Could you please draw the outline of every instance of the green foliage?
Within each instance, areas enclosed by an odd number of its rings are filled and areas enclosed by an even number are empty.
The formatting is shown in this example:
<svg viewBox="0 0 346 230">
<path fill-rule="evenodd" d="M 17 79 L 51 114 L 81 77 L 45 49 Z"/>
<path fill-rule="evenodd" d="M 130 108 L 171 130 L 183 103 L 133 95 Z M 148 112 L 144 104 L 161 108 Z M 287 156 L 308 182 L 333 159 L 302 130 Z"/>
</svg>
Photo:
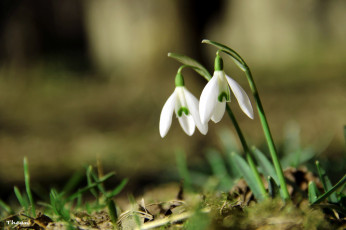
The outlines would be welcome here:
<svg viewBox="0 0 346 230">
<path fill-rule="evenodd" d="M 238 172 L 238 174 L 242 175 L 242 176 L 245 180 L 250 188 L 254 195 L 258 200 L 261 200 L 265 197 L 262 197 L 259 186 L 256 181 L 254 176 L 249 166 L 243 158 L 237 154 L 233 152 L 233 153 L 228 154 L 229 159 L 230 167 L 235 168 Z"/>
<path fill-rule="evenodd" d="M 17 199 L 19 203 L 23 208 L 26 212 L 28 214 L 29 205 L 28 200 L 24 194 L 23 196 L 17 186 L 14 187 L 14 192 Z"/>
<path fill-rule="evenodd" d="M 225 152 L 240 152 L 241 150 L 238 145 L 236 137 L 233 132 L 228 129 L 223 129 L 218 132 L 218 136 L 221 142 L 222 148 L 223 148 Z"/>
<path fill-rule="evenodd" d="M 269 195 L 271 198 L 275 198 L 276 197 L 279 190 L 279 188 L 277 184 L 274 179 L 270 176 L 267 177 L 268 187 L 268 191 Z"/>
<path fill-rule="evenodd" d="M 332 189 L 332 184 L 324 169 L 321 167 L 319 161 L 316 161 L 316 165 L 318 172 L 320 178 L 325 192 L 326 192 Z M 337 203 L 338 201 L 338 200 L 335 193 L 331 193 L 328 197 L 328 201 L 332 203 Z"/>
<path fill-rule="evenodd" d="M 314 206 L 321 205 L 325 208 L 330 210 L 335 213 L 339 213 L 343 215 L 346 215 L 345 195 L 344 191 L 346 183 L 346 173 L 341 180 L 337 182 L 333 187 L 331 182 L 326 174 L 325 170 L 321 166 L 317 160 L 316 165 L 318 170 L 319 176 L 322 183 L 324 189 L 324 193 L 320 196 L 315 183 L 311 181 L 309 184 L 309 202 Z M 327 204 L 319 204 L 326 199 L 330 202 Z M 339 192 L 336 191 L 340 188 Z"/>
<path fill-rule="evenodd" d="M 3 209 L 3 211 L 8 213 L 6 214 L 12 214 L 14 213 L 11 207 L 4 202 L 4 201 L 0 199 L 0 205 L 1 209 L 0 210 L 2 211 Z M 0 217 L 2 213 L 0 212 Z"/>
<path fill-rule="evenodd" d="M 50 206 L 47 207 L 49 207 L 53 210 L 55 214 L 59 216 L 59 219 L 64 219 L 62 220 L 69 221 L 70 219 L 70 210 L 64 205 L 66 205 L 66 201 L 63 197 L 61 193 L 60 195 L 55 189 L 51 189 L 50 196 Z"/>
<path fill-rule="evenodd" d="M 308 198 L 310 203 L 314 203 L 317 199 L 319 195 L 319 193 L 316 183 L 314 181 L 310 181 L 308 187 Z"/>
<path fill-rule="evenodd" d="M 336 196 L 336 201 L 335 203 L 339 205 L 344 206 L 344 202 L 345 194 L 343 191 L 344 191 L 346 182 L 346 173 L 335 185 L 328 190 L 320 196 L 312 203 L 312 205 L 317 204 L 321 202 L 325 199 L 329 197 L 340 188 L 341 188 L 341 192 L 336 194 L 338 194 L 338 196 Z M 346 209 L 345 208 L 345 213 L 346 213 Z"/>
<path fill-rule="evenodd" d="M 76 210 L 82 207 L 84 193 L 89 192 L 95 197 L 96 201 L 93 203 L 86 202 L 84 208 L 89 213 L 102 208 L 107 207 L 113 223 L 117 222 L 117 206 L 112 198 L 120 193 L 126 185 L 128 181 L 127 179 L 122 180 L 116 187 L 109 191 L 108 192 L 104 187 L 103 183 L 115 174 L 112 172 L 98 178 L 91 165 L 86 170 L 87 185 L 79 189 L 75 192 L 73 192 L 82 178 L 82 176 L 79 172 L 75 173 L 65 185 L 63 190 L 59 192 L 57 189 L 53 188 L 50 190 L 48 202 L 37 202 L 43 208 L 46 213 L 50 213 L 56 216 L 56 220 L 62 220 L 67 222 L 71 222 L 71 217 L 72 211 Z M 29 206 L 34 210 L 35 204 L 32 196 L 29 181 L 30 175 L 29 173 L 27 160 L 25 157 L 24 162 L 24 170 L 26 190 L 27 194 L 22 194 L 16 185 L 14 191 L 18 201 L 28 216 L 29 216 Z M 0 207 L 4 208 L 9 213 L 13 212 L 10 207 L 5 204 L 4 202 L 0 201 Z M 36 215 L 33 211 L 32 216 Z"/>
<path fill-rule="evenodd" d="M 24 174 L 25 184 L 27 195 L 28 196 L 31 207 L 32 212 L 32 216 L 34 217 L 36 216 L 36 212 L 35 203 L 33 199 L 33 197 L 31 192 L 30 183 L 30 177 L 28 165 L 27 159 L 25 156 L 23 161 L 24 169 Z"/>
<path fill-rule="evenodd" d="M 253 145 L 252 150 L 253 154 L 259 165 L 259 167 L 261 170 L 261 171 L 265 177 L 270 177 L 275 180 L 276 184 L 280 183 L 279 182 L 276 173 L 275 174 L 275 169 L 271 162 L 268 159 L 261 151 L 254 146 Z"/>
<path fill-rule="evenodd" d="M 301 143 L 300 128 L 298 124 L 294 122 L 289 122 L 286 126 L 284 130 L 284 139 L 282 152 L 282 156 L 280 160 L 284 168 L 285 168 L 290 166 L 296 168 L 305 163 L 317 156 L 317 153 L 312 146 L 305 147 L 301 146 Z"/>
<path fill-rule="evenodd" d="M 208 81 L 210 80 L 212 76 L 210 74 L 205 67 L 195 60 L 187 56 L 175 53 L 168 53 L 168 57 L 169 57 L 173 58 L 185 65 L 193 69 L 194 70 Z"/>
<path fill-rule="evenodd" d="M 231 188 L 234 183 L 232 179 L 228 174 L 224 159 L 221 156 L 218 152 L 212 149 L 211 149 L 207 151 L 207 158 L 212 169 L 213 175 L 215 175 L 218 180 L 220 184 L 219 189 L 222 191 L 227 191 Z"/>
<path fill-rule="evenodd" d="M 191 178 L 187 165 L 186 158 L 186 156 L 183 151 L 177 151 L 176 154 L 176 160 L 179 174 L 181 179 L 183 180 L 184 188 L 190 191 L 192 191 L 192 187 Z"/>
<path fill-rule="evenodd" d="M 210 229 L 209 226 L 211 221 L 209 216 L 207 216 L 209 215 L 200 211 L 202 210 L 199 209 L 194 212 L 194 213 L 187 221 L 184 225 L 184 229 L 189 230 L 205 230 Z"/>
<path fill-rule="evenodd" d="M 248 68 L 246 64 L 242 59 L 239 54 L 238 54 L 232 49 L 224 45 L 217 42 L 212 41 L 205 39 L 201 42 L 204 43 L 209 44 L 214 46 L 220 50 L 226 53 L 231 57 L 234 62 L 241 70 L 246 71 Z"/>
</svg>

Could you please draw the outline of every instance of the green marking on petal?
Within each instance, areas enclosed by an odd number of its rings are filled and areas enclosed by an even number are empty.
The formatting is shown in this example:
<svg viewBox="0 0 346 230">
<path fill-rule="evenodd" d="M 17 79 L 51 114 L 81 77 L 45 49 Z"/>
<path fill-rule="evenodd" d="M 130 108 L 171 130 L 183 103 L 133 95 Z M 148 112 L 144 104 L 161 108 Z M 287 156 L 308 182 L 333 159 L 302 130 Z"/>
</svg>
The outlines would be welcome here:
<svg viewBox="0 0 346 230">
<path fill-rule="evenodd" d="M 224 97 L 226 101 L 229 101 L 230 100 L 229 96 L 226 92 L 222 92 L 218 97 L 218 101 L 220 102 L 224 101 L 223 100 Z"/>
<path fill-rule="evenodd" d="M 178 111 L 177 113 L 180 118 L 184 112 L 186 116 L 189 115 L 189 110 L 185 107 L 181 107 Z"/>
</svg>

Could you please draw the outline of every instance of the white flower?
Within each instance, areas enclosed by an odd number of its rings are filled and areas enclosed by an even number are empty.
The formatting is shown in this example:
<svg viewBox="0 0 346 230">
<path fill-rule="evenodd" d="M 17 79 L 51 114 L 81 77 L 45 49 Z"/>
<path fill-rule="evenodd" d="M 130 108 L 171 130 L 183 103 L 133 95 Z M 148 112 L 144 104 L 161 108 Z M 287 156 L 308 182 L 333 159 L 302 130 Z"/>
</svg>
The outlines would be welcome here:
<svg viewBox="0 0 346 230">
<path fill-rule="evenodd" d="M 172 118 L 174 111 L 177 117 L 182 128 L 187 135 L 191 136 L 194 133 L 196 125 L 202 134 L 206 134 L 208 130 L 207 124 L 202 124 L 200 120 L 199 109 L 198 107 L 199 105 L 198 99 L 187 90 L 183 84 L 177 84 L 176 80 L 176 87 L 174 91 L 168 99 L 164 105 L 160 117 L 160 124 L 159 128 L 161 137 L 165 137 L 168 132 L 172 122 Z"/>
<path fill-rule="evenodd" d="M 234 80 L 231 77 L 227 76 L 223 70 L 223 66 L 221 57 L 217 55 L 215 62 L 215 69 L 214 74 L 203 90 L 200 99 L 199 110 L 202 124 L 207 124 L 210 119 L 216 123 L 221 120 L 225 112 L 226 102 L 230 101 L 231 97 L 230 90 L 231 89 L 235 96 L 241 108 L 246 115 L 252 119 L 254 118 L 252 106 L 249 98 L 243 88 Z"/>
</svg>

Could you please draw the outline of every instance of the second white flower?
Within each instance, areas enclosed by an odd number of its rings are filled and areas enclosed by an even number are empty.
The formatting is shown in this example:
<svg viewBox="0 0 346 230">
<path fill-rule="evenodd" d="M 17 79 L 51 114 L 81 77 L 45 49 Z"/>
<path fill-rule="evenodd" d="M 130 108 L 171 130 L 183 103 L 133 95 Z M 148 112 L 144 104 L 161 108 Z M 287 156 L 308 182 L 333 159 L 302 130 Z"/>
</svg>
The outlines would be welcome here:
<svg viewBox="0 0 346 230">
<path fill-rule="evenodd" d="M 238 102 L 240 107 L 245 114 L 252 119 L 254 117 L 253 113 L 253 109 L 251 105 L 250 99 L 242 87 L 234 80 L 230 77 L 226 75 L 223 69 L 223 62 L 221 57 L 217 54 L 215 61 L 215 69 L 214 74 L 203 90 L 200 99 L 199 107 L 199 111 L 201 118 L 201 123 L 206 124 L 210 119 L 216 123 L 221 120 L 225 112 L 226 102 L 229 102 L 231 100 L 231 96 L 230 89 L 233 92 Z"/>
</svg>

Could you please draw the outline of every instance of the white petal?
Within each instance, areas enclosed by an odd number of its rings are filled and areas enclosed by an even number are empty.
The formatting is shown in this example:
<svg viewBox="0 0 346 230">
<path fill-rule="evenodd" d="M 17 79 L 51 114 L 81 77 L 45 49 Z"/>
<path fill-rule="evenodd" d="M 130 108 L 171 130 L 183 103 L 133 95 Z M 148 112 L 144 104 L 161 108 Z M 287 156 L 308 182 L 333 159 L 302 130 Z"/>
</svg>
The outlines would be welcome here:
<svg viewBox="0 0 346 230">
<path fill-rule="evenodd" d="M 175 105 L 176 97 L 175 92 L 173 92 L 173 93 L 168 99 L 164 105 L 160 116 L 160 124 L 159 126 L 160 134 L 162 138 L 166 135 L 170 127 L 172 122 L 172 118 Z"/>
<path fill-rule="evenodd" d="M 186 134 L 190 136 L 194 133 L 195 129 L 195 125 L 193 117 L 190 115 L 186 116 L 184 113 L 181 117 L 178 117 L 179 122 L 182 128 Z"/>
<path fill-rule="evenodd" d="M 225 112 L 226 102 L 227 101 L 222 101 L 224 102 L 218 102 L 215 107 L 214 110 L 214 112 L 211 118 L 212 121 L 216 123 L 220 121 L 222 118 Z"/>
<path fill-rule="evenodd" d="M 204 124 L 201 123 L 199 112 L 199 104 L 198 99 L 185 88 L 184 87 L 184 92 L 188 108 L 194 120 L 197 127 L 202 134 L 206 135 L 208 131 L 208 123 Z"/>
<path fill-rule="evenodd" d="M 249 98 L 244 90 L 238 83 L 228 76 L 226 74 L 226 77 L 230 87 L 234 94 L 240 106 L 240 107 L 246 115 L 252 119 L 254 118 L 253 109 L 250 101 Z"/>
<path fill-rule="evenodd" d="M 216 76 L 213 76 L 210 81 L 206 84 L 205 88 L 204 88 L 200 97 L 199 110 L 202 124 L 206 124 L 210 119 L 213 113 L 215 107 L 218 100 L 217 98 L 219 93 L 218 80 Z"/>
</svg>

